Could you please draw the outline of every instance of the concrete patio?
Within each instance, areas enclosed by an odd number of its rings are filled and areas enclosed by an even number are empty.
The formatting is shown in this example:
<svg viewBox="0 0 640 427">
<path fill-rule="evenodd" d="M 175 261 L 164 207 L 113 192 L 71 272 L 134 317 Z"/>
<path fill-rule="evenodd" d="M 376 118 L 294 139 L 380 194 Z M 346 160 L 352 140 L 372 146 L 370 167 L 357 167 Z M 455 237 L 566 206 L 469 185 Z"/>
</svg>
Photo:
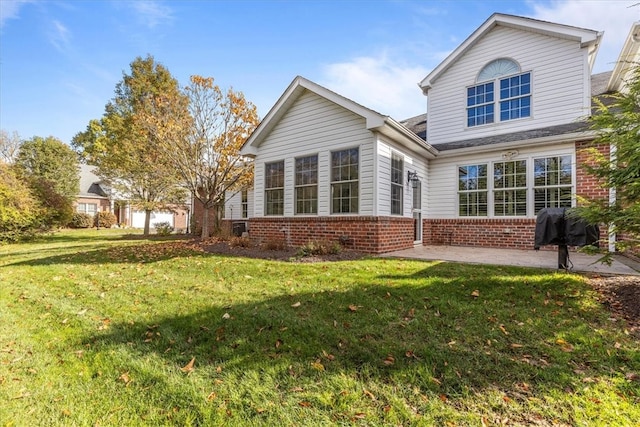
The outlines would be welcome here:
<svg viewBox="0 0 640 427">
<path fill-rule="evenodd" d="M 382 254 L 381 257 L 392 257 L 459 262 L 477 264 L 485 264 L 557 269 L 558 263 L 558 253 L 554 250 L 527 250 L 450 246 L 419 246 L 414 248 Z M 584 273 L 595 273 L 603 275 L 635 275 L 640 276 L 640 264 L 619 255 L 615 255 L 613 263 L 608 265 L 598 262 L 599 257 L 575 252 L 569 252 L 569 266 L 574 265 L 570 271 Z"/>
</svg>

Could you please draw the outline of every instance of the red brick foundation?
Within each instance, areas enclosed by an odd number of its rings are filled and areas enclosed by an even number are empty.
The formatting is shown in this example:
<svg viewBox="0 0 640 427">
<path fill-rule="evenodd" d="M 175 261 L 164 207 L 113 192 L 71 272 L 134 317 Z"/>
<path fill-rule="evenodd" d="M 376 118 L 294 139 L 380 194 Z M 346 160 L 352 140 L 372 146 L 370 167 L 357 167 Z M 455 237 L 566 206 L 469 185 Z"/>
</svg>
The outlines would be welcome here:
<svg viewBox="0 0 640 427">
<path fill-rule="evenodd" d="M 413 247 L 413 231 L 414 223 L 412 218 L 364 216 L 342 216 L 336 217 L 272 218 L 273 217 L 254 218 L 248 219 L 249 236 L 260 244 L 270 240 L 283 240 L 289 246 L 295 247 L 304 245 L 308 242 L 326 240 L 339 242 L 346 248 L 369 253 L 381 253 Z"/>
<path fill-rule="evenodd" d="M 427 219 L 423 221 L 423 242 L 427 245 L 439 245 L 470 246 L 517 249 L 532 249 L 534 245 L 534 237 L 536 220 L 532 218 L 482 218 L 480 219 Z"/>
</svg>

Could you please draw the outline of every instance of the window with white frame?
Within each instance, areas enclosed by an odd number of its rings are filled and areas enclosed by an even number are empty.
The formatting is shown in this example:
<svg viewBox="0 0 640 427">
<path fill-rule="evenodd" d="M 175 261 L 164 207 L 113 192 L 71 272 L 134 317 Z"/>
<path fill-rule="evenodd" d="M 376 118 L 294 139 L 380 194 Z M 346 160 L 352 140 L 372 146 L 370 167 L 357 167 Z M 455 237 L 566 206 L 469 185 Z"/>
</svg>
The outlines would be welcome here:
<svg viewBox="0 0 640 427">
<path fill-rule="evenodd" d="M 487 166 L 487 164 L 459 166 L 458 170 L 458 194 L 459 216 L 487 216 L 488 212 Z"/>
<path fill-rule="evenodd" d="M 563 156 L 558 156 L 539 158 L 533 159 L 534 185 L 534 206 L 536 215 L 542 208 L 557 207 L 572 207 L 573 172 L 571 156 L 565 155 Z"/>
<path fill-rule="evenodd" d="M 77 208 L 76 206 L 76 211 L 80 213 L 84 213 L 88 214 L 93 215 L 97 212 L 97 204 L 93 203 L 78 203 Z"/>
<path fill-rule="evenodd" d="M 404 162 L 404 157 L 396 153 L 392 153 L 391 160 L 391 214 L 399 215 L 403 215 L 403 202 L 404 184 L 403 180 Z"/>
<path fill-rule="evenodd" d="M 279 162 L 267 163 L 265 165 L 265 215 L 284 215 L 284 161 L 277 161 Z"/>
<path fill-rule="evenodd" d="M 491 62 L 484 67 L 478 75 L 475 85 L 467 88 L 467 126 L 471 127 L 493 123 L 497 121 L 502 122 L 531 116 L 531 72 L 522 73 L 519 65 L 514 61 L 505 58 L 501 58 Z M 496 98 L 495 87 L 500 88 Z M 499 112 L 496 119 L 496 108 Z"/>
<path fill-rule="evenodd" d="M 295 159 L 295 214 L 317 214 L 318 198 L 318 156 L 314 155 Z"/>
<path fill-rule="evenodd" d="M 331 214 L 358 213 L 359 205 L 359 148 L 354 148 L 331 153 Z"/>
<path fill-rule="evenodd" d="M 242 190 L 241 193 L 241 204 L 242 218 L 248 218 L 248 190 Z"/>
<path fill-rule="evenodd" d="M 527 197 L 526 160 L 517 160 L 513 161 L 493 162 L 493 180 L 494 216 L 527 216 Z"/>
</svg>

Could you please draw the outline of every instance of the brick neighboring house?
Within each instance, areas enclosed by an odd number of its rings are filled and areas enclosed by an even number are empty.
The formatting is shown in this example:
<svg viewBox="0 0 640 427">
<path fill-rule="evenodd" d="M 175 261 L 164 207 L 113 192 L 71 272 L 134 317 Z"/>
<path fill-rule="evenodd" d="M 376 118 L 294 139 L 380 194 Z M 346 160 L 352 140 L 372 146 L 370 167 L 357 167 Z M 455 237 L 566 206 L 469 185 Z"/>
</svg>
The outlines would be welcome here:
<svg viewBox="0 0 640 427">
<path fill-rule="evenodd" d="M 145 212 L 132 209 L 128 201 L 120 200 L 113 196 L 110 188 L 101 182 L 100 178 L 93 173 L 95 166 L 80 164 L 80 193 L 76 199 L 75 206 L 76 211 L 94 215 L 98 212 L 111 212 L 115 214 L 118 224 L 125 227 L 140 228 L 144 227 Z M 178 232 L 187 232 L 189 221 L 189 210 L 186 206 L 176 206 L 171 210 L 151 212 L 151 227 L 158 222 L 168 222 Z"/>
<path fill-rule="evenodd" d="M 428 99 L 427 113 L 400 122 L 378 113 L 302 77 L 296 77 L 245 144 L 241 152 L 255 161 L 254 187 L 245 194 L 227 194 L 225 216 L 245 222 L 251 237 L 257 240 L 282 239 L 294 246 L 313 240 L 337 240 L 352 248 L 377 254 L 424 244 L 435 244 L 532 249 L 537 212 L 546 207 L 575 207 L 577 196 L 613 197 L 583 170 L 585 148 L 596 137 L 585 120 L 591 113 L 593 96 L 624 90 L 624 80 L 629 70 L 629 61 L 638 61 L 640 49 L 640 23 L 634 24 L 613 71 L 592 75 L 591 71 L 603 34 L 597 31 L 505 14 L 494 14 L 418 84 Z M 611 148 L 602 145 L 599 149 L 607 156 Z M 244 219 L 234 213 L 247 212 Z"/>
<path fill-rule="evenodd" d="M 98 212 L 113 212 L 113 205 L 109 195 L 111 190 L 102 183 L 98 177 L 93 172 L 94 167 L 89 165 L 80 164 L 80 172 L 79 170 L 80 179 L 79 183 L 80 187 L 80 191 L 75 202 L 75 211 L 94 215 Z"/>
</svg>

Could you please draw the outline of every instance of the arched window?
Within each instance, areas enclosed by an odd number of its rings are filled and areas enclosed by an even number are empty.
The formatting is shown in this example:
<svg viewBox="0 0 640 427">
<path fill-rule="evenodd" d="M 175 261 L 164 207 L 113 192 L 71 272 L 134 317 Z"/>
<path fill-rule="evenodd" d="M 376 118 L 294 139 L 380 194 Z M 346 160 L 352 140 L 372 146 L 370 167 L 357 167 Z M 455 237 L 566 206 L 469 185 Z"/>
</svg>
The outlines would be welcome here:
<svg viewBox="0 0 640 427">
<path fill-rule="evenodd" d="M 477 77 L 476 82 L 482 82 L 495 79 L 502 76 L 508 75 L 515 74 L 520 72 L 520 67 L 515 61 L 505 58 L 501 58 L 492 61 L 486 65 L 480 72 Z"/>
<path fill-rule="evenodd" d="M 508 58 L 500 58 L 487 63 L 479 73 L 476 79 L 476 85 L 467 88 L 467 126 L 471 127 L 522 118 L 531 116 L 531 72 L 522 73 L 518 63 Z M 496 119 L 495 110 L 500 111 Z M 495 88 L 499 88 L 497 95 Z"/>
</svg>

